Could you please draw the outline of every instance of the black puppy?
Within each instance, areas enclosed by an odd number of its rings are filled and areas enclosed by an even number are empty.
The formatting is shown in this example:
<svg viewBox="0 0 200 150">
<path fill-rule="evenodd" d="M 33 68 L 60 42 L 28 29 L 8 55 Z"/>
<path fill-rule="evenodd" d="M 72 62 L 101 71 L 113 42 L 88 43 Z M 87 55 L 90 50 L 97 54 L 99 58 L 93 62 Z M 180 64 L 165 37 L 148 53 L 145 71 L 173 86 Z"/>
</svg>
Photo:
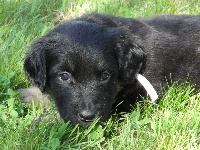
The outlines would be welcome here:
<svg viewBox="0 0 200 150">
<path fill-rule="evenodd" d="M 143 74 L 152 84 L 159 93 L 161 84 L 165 85 L 167 79 L 171 79 L 175 81 L 184 81 L 188 77 L 192 83 L 196 83 L 198 88 L 200 84 L 200 16 L 178 15 L 173 16 L 167 15 L 163 15 L 150 18 L 132 19 L 92 13 L 70 21 L 64 22 L 56 27 L 46 35 L 34 42 L 25 58 L 25 70 L 30 80 L 44 92 L 49 93 L 54 99 L 61 117 L 66 121 L 70 121 L 74 124 L 86 125 L 90 124 L 93 119 L 100 117 L 102 122 L 106 120 L 114 107 L 123 100 L 122 104 L 118 106 L 118 111 L 129 111 L 139 96 L 147 97 L 147 93 L 145 89 L 136 79 L 137 74 Z"/>
</svg>

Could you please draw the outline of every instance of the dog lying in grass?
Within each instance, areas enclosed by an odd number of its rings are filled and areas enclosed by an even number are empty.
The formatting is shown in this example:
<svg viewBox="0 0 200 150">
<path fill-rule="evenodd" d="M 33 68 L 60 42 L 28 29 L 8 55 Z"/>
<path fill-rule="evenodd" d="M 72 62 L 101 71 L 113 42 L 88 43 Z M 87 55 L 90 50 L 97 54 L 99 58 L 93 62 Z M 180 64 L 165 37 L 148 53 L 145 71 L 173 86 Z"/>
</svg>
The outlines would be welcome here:
<svg viewBox="0 0 200 150">
<path fill-rule="evenodd" d="M 182 82 L 188 79 L 192 84 L 196 84 L 196 88 L 199 88 L 200 82 L 200 16 L 178 15 L 162 15 L 150 18 L 140 18 L 136 19 L 117 17 L 103 14 L 91 13 L 62 23 L 45 35 L 34 42 L 26 56 L 24 64 L 25 71 L 30 81 L 39 88 L 42 92 L 50 94 L 53 98 L 60 114 L 64 121 L 70 121 L 74 124 L 79 124 L 83 126 L 87 126 L 96 118 L 100 118 L 101 121 L 106 121 L 111 113 L 120 102 L 121 104 L 116 108 L 118 112 L 129 112 L 138 98 L 150 96 L 153 102 L 157 99 L 156 91 L 160 94 L 161 85 L 165 88 L 167 80 L 178 81 Z M 145 78 L 145 77 L 151 82 L 149 83 Z"/>
</svg>

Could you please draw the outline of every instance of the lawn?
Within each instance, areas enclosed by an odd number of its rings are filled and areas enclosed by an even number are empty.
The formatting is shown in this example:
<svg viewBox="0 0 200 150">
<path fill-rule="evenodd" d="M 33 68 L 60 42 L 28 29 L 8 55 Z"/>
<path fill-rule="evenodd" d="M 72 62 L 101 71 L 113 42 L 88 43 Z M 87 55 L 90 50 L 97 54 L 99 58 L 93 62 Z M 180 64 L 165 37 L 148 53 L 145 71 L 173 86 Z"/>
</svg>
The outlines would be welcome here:
<svg viewBox="0 0 200 150">
<path fill-rule="evenodd" d="M 19 100 L 19 94 L 16 89 L 28 87 L 32 85 L 27 81 L 23 69 L 23 58 L 29 47 L 32 42 L 46 33 L 61 21 L 75 17 L 84 13 L 95 12 L 93 11 L 127 17 L 146 17 L 158 14 L 191 14 L 198 15 L 200 11 L 200 0 L 104 0 L 100 1 L 92 0 L 18 0 L 0 0 L 0 97 L 0 149 L 5 150 L 34 150 L 41 149 L 45 150 L 66 149 L 99 149 L 120 150 L 122 149 L 133 150 L 200 150 L 200 95 L 195 95 L 193 86 L 187 82 L 180 84 L 175 83 L 163 92 L 163 96 L 160 100 L 158 104 L 152 104 L 145 100 L 145 106 L 137 105 L 130 114 L 124 114 L 122 119 L 115 115 L 110 118 L 108 122 L 99 125 L 97 119 L 90 127 L 84 128 L 66 123 L 55 118 L 57 112 L 53 102 L 49 109 L 37 106 L 33 103 L 28 105 L 23 103 Z M 40 117 L 43 119 L 39 122 L 35 121 Z"/>
</svg>

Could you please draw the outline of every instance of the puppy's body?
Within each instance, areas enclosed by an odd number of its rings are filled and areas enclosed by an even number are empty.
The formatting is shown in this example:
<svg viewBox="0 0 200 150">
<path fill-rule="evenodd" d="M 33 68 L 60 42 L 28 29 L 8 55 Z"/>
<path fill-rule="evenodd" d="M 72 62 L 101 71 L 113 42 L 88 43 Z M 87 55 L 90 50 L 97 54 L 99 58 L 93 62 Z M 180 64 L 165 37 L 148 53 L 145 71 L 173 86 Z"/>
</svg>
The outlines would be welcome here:
<svg viewBox="0 0 200 150">
<path fill-rule="evenodd" d="M 160 16 L 144 19 L 129 19 L 93 13 L 61 24 L 51 31 L 45 36 L 37 40 L 32 46 L 30 51 L 25 58 L 25 68 L 30 80 L 38 86 L 42 91 L 46 91 L 51 94 L 54 98 L 60 114 L 66 122 L 69 120 L 74 124 L 87 125 L 95 118 L 100 117 L 102 121 L 105 121 L 113 108 L 120 102 L 124 100 L 117 110 L 122 111 L 129 111 L 131 106 L 140 95 L 146 98 L 147 94 L 143 87 L 139 84 L 135 78 L 136 72 L 144 75 L 159 92 L 160 90 L 160 84 L 166 85 L 166 79 L 177 81 L 185 81 L 189 75 L 189 80 L 193 83 L 200 85 L 200 80 L 198 76 L 200 73 L 199 61 L 200 61 L 200 16 L 188 16 L 184 15 L 172 16 Z M 112 104 L 115 98 L 117 103 Z"/>
<path fill-rule="evenodd" d="M 199 73 L 200 75 L 200 26 L 199 21 L 200 23 L 200 17 L 190 16 L 174 16 L 164 17 L 160 16 L 160 22 L 156 22 L 157 18 L 147 20 L 148 25 L 154 25 L 155 30 L 153 34 L 148 38 L 146 46 L 148 59 L 145 73 L 144 75 L 153 83 L 155 87 L 159 90 L 160 83 L 166 83 L 166 79 L 170 80 L 170 77 L 174 81 L 185 81 L 189 76 L 189 81 L 194 84 L 199 88 L 200 82 Z"/>
<path fill-rule="evenodd" d="M 161 15 L 156 17 L 141 19 L 134 19 L 136 20 L 128 19 L 120 19 L 116 18 L 115 21 L 119 24 L 127 27 L 132 34 L 134 39 L 134 43 L 139 45 L 143 47 L 147 57 L 146 68 L 144 74 L 159 92 L 160 88 L 160 83 L 165 84 L 167 79 L 171 78 L 174 81 L 185 81 L 189 77 L 190 81 L 195 84 L 199 87 L 200 79 L 199 77 L 200 71 L 200 16 L 178 15 Z"/>
</svg>

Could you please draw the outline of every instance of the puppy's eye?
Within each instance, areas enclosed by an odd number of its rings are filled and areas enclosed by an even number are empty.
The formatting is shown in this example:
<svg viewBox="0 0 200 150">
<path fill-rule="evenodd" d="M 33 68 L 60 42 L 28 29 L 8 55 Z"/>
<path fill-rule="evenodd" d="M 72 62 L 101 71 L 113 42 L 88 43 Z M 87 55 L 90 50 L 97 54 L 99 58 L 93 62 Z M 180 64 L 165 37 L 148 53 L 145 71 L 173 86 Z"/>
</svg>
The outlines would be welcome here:
<svg viewBox="0 0 200 150">
<path fill-rule="evenodd" d="M 60 74 L 60 79 L 64 81 L 69 81 L 70 79 L 71 74 L 67 72 L 64 72 Z"/>
<path fill-rule="evenodd" d="M 110 74 L 106 71 L 102 73 L 101 78 L 102 81 L 108 80 L 110 78 Z"/>
</svg>

